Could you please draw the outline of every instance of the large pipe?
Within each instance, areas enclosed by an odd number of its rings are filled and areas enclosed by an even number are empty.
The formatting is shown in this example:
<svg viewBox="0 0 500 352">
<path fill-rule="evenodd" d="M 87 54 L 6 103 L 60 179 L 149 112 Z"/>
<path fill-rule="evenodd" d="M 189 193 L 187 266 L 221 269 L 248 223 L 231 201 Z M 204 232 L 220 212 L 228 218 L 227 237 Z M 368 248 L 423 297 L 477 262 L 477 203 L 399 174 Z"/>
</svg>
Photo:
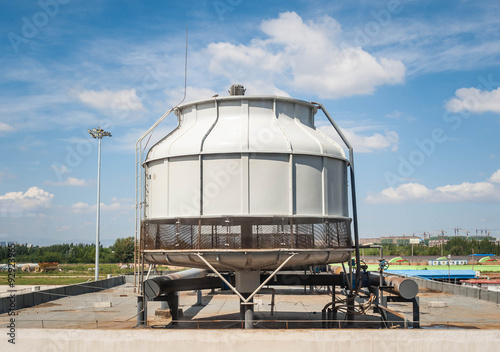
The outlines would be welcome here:
<svg viewBox="0 0 500 352">
<path fill-rule="evenodd" d="M 404 278 L 395 276 L 384 276 L 382 284 L 387 287 L 390 286 L 390 288 L 385 288 L 383 289 L 391 293 L 396 294 L 405 299 L 412 299 L 416 297 L 418 293 L 418 287 L 417 283 L 413 280 L 408 278 Z M 380 286 L 380 274 L 370 273 L 369 277 L 371 286 Z"/>
<path fill-rule="evenodd" d="M 168 289 L 168 291 L 180 291 L 184 289 L 180 287 L 175 283 L 185 282 L 179 280 L 196 279 L 201 279 L 205 278 L 208 273 L 208 270 L 194 268 L 163 276 L 150 279 L 144 281 L 144 290 L 145 296 L 149 298 L 153 298 L 157 297 L 163 293 Z"/>
<path fill-rule="evenodd" d="M 202 278 L 206 276 L 208 272 L 208 271 L 204 269 L 199 269 L 195 268 L 191 269 L 185 270 L 163 276 L 160 278 L 169 280 L 186 279 Z"/>
<path fill-rule="evenodd" d="M 289 273 L 276 274 L 275 277 L 269 282 L 269 286 L 330 286 L 334 285 L 343 287 L 346 283 L 346 279 L 344 274 L 335 275 L 335 274 L 304 275 L 303 273 L 293 272 L 287 272 Z M 267 274 L 261 274 L 260 279 L 262 283 L 270 276 Z"/>
</svg>

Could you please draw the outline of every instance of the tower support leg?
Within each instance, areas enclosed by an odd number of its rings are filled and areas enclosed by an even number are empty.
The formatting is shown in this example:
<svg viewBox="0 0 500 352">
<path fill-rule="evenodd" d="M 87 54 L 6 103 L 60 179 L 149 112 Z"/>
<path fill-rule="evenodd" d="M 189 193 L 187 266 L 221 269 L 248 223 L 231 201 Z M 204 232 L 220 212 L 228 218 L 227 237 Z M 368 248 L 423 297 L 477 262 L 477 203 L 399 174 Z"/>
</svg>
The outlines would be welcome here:
<svg viewBox="0 0 500 352">
<path fill-rule="evenodd" d="M 172 326 L 174 326 L 178 324 L 179 314 L 179 299 L 178 292 L 173 292 L 166 295 L 166 300 L 170 309 L 171 316 L 172 320 Z"/>
</svg>

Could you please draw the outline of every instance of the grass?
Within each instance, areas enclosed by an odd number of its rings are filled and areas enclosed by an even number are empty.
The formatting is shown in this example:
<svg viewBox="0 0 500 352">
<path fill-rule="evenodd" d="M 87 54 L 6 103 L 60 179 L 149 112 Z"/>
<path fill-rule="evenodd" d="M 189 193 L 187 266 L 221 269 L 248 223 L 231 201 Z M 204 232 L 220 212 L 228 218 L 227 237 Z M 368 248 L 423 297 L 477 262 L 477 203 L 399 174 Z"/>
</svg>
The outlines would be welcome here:
<svg viewBox="0 0 500 352">
<path fill-rule="evenodd" d="M 58 270 L 45 272 L 27 272 L 17 271 L 15 283 L 17 285 L 66 285 L 85 282 L 90 279 L 94 281 L 94 270 L 95 264 L 59 264 Z M 135 272 L 133 268 L 120 269 L 117 264 L 100 264 L 100 276 L 99 274 L 100 279 L 105 279 L 109 273 L 114 276 L 127 274 Z M 8 285 L 8 272 L 0 272 L 0 285 Z M 159 271 L 167 271 L 170 269 L 166 266 L 160 266 L 156 269 Z"/>
<path fill-rule="evenodd" d="M 18 276 L 16 273 L 15 283 L 16 287 L 18 285 L 67 285 L 85 282 L 89 279 L 93 280 L 94 279 L 93 275 L 92 277 L 34 277 L 22 275 Z M 0 278 L 0 285 L 8 285 L 8 277 L 3 274 Z"/>
<path fill-rule="evenodd" d="M 93 276 L 95 264 L 59 264 L 58 268 L 57 270 L 40 273 L 41 272 L 23 272 L 17 271 L 24 275 L 29 276 L 31 275 L 36 276 L 42 275 L 47 276 L 79 276 L 86 275 Z M 120 269 L 116 264 L 100 264 L 99 270 L 101 275 L 105 276 L 108 274 L 117 275 L 121 275 L 129 273 L 133 273 L 133 268 Z M 0 274 L 6 274 L 4 272 Z"/>
</svg>

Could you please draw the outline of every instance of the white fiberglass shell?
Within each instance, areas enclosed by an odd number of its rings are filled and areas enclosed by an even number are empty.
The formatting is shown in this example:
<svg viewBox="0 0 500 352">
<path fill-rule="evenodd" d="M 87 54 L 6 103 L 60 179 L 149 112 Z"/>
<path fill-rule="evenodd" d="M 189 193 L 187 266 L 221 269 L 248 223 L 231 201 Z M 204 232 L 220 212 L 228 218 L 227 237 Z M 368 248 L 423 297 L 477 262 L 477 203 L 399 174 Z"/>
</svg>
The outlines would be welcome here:
<svg viewBox="0 0 500 352">
<path fill-rule="evenodd" d="M 307 102 L 288 98 L 269 96 L 230 96 L 186 104 L 177 108 L 178 127 L 149 150 L 144 164 L 146 173 L 145 220 L 157 220 L 179 218 L 230 217 L 266 217 L 271 216 L 348 218 L 347 173 L 347 160 L 341 147 L 314 126 L 315 105 Z"/>
</svg>

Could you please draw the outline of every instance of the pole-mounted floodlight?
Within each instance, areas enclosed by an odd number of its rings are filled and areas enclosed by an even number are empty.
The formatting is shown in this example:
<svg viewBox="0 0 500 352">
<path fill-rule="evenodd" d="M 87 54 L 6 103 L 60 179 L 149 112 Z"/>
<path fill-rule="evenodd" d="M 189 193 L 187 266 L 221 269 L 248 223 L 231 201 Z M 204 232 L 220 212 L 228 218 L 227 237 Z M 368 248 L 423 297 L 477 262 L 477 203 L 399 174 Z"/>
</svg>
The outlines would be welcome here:
<svg viewBox="0 0 500 352">
<path fill-rule="evenodd" d="M 107 136 L 111 137 L 112 136 L 110 132 L 104 131 L 103 129 L 99 128 L 93 128 L 92 130 L 88 130 L 92 137 L 97 139 L 101 139 L 106 136 Z"/>
<path fill-rule="evenodd" d="M 100 232 L 100 186 L 101 152 L 101 141 L 103 137 L 107 136 L 112 137 L 111 133 L 104 130 L 100 128 L 93 128 L 92 130 L 88 130 L 91 136 L 99 141 L 98 146 L 98 165 L 97 188 L 97 210 L 96 233 L 96 245 L 95 268 L 95 281 L 99 280 L 99 252 L 100 238 L 99 240 Z"/>
</svg>

